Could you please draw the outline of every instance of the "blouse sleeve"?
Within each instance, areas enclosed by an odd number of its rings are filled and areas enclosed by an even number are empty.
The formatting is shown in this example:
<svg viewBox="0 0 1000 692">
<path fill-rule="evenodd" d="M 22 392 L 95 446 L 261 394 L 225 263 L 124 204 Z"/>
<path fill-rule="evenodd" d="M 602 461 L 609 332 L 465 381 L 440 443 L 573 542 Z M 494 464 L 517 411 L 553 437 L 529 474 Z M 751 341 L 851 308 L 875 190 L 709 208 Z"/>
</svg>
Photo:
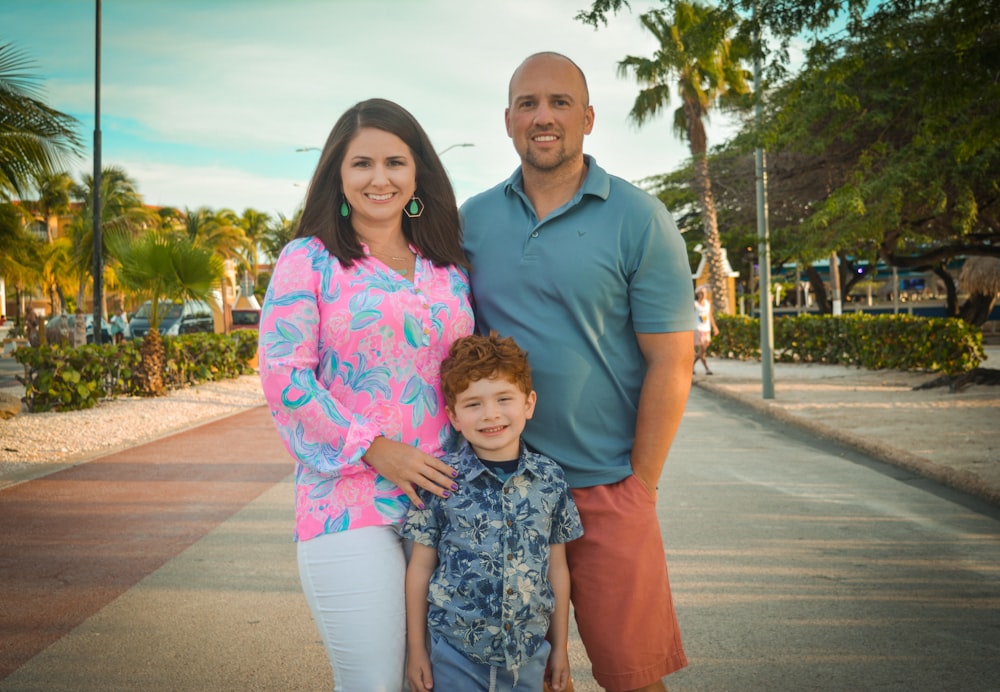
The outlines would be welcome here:
<svg viewBox="0 0 1000 692">
<path fill-rule="evenodd" d="M 354 474 L 365 468 L 362 458 L 373 440 L 381 434 L 376 425 L 348 411 L 317 378 L 322 359 L 336 358 L 327 345 L 322 353 L 320 347 L 321 322 L 319 304 L 327 272 L 319 265 L 328 264 L 315 247 L 304 241 L 292 241 L 283 251 L 276 263 L 262 310 L 258 348 L 260 376 L 264 395 L 284 444 L 295 459 L 317 472 L 334 477 Z"/>
</svg>

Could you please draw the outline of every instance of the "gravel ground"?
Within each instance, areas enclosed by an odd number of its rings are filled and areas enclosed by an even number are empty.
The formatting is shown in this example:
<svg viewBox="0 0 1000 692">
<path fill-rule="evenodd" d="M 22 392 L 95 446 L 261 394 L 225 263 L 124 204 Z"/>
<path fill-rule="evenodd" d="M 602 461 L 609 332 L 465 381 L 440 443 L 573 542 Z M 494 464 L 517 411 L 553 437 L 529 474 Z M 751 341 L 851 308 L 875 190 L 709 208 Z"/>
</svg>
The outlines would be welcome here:
<svg viewBox="0 0 1000 692">
<path fill-rule="evenodd" d="M 72 412 L 21 414 L 0 422 L 0 479 L 21 474 L 40 464 L 71 464 L 166 435 L 191 426 L 264 404 L 259 378 L 254 374 L 234 379 L 209 383 L 170 392 L 165 397 L 151 398 L 130 397 L 103 402 L 93 409 Z"/>
</svg>

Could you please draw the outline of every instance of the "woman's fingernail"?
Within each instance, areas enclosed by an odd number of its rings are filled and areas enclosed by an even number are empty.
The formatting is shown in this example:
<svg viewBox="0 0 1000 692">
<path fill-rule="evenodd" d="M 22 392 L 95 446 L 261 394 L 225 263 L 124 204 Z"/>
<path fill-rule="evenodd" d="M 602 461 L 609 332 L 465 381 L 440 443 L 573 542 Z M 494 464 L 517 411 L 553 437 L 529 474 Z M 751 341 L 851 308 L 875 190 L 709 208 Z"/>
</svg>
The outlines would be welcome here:
<svg viewBox="0 0 1000 692">
<path fill-rule="evenodd" d="M 458 471 L 457 469 L 453 469 L 451 474 L 453 478 L 458 476 Z"/>
<path fill-rule="evenodd" d="M 455 482 L 451 485 L 451 489 L 455 491 L 459 490 L 458 489 L 458 486 Z"/>
<path fill-rule="evenodd" d="M 450 493 L 448 491 L 444 491 L 443 493 L 443 497 L 448 498 L 446 497 L 450 497 Z"/>
<path fill-rule="evenodd" d="M 421 503 L 417 505 L 418 509 L 423 510 L 425 509 L 425 505 Z"/>
</svg>

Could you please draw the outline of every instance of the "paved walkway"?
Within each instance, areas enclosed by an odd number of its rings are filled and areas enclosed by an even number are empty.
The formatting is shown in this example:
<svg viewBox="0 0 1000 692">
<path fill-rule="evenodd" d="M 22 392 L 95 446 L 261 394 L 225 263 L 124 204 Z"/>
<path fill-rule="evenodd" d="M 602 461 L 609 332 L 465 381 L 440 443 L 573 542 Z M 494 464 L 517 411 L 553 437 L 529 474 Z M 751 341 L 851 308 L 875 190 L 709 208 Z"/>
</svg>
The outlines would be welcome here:
<svg viewBox="0 0 1000 692">
<path fill-rule="evenodd" d="M 261 407 L 0 491 L 0 690 L 319 690 L 328 683 L 329 669 L 298 585 L 291 534 L 292 506 L 291 465 L 265 410 Z M 911 391 L 911 377 L 826 366 L 776 366 L 776 399 L 761 404 L 760 364 L 710 360 L 715 376 L 699 375 L 675 451 L 666 469 L 661 513 L 692 666 L 671 680 L 671 690 L 761 689 L 765 690 L 832 689 L 800 655 L 784 655 L 770 646 L 799 648 L 802 642 L 763 640 L 753 594 L 728 603 L 730 587 L 714 587 L 708 603 L 699 601 L 700 584 L 726 570 L 722 565 L 697 567 L 706 554 L 697 547 L 713 539 L 751 543 L 733 524 L 717 527 L 723 534 L 701 535 L 713 517 L 732 517 L 727 496 L 704 497 L 707 474 L 738 474 L 755 512 L 752 526 L 772 541 L 780 517 L 766 514 L 791 494 L 804 515 L 832 515 L 845 499 L 832 497 L 827 480 L 798 495 L 775 479 L 748 481 L 741 459 L 816 455 L 815 445 L 797 442 L 794 451 L 771 452 L 805 429 L 830 439 L 824 462 L 850 475 L 858 466 L 838 460 L 854 453 L 839 444 L 853 441 L 872 455 L 910 467 L 919 476 L 844 478 L 843 487 L 885 485 L 887 494 L 916 492 L 903 514 L 926 512 L 928 517 L 906 516 L 915 526 L 947 524 L 954 539 L 918 559 L 961 566 L 961 579 L 945 578 L 933 598 L 966 615 L 953 636 L 987 623 L 975 646 L 928 642 L 927 654 L 909 651 L 866 658 L 867 635 L 826 646 L 816 665 L 833 667 L 828 675 L 855 673 L 865 680 L 897 680 L 884 689 L 935 689 L 920 683 L 920 660 L 933 653 L 949 666 L 1000 681 L 1000 649 L 995 626 L 1000 616 L 1000 533 L 996 516 L 977 500 L 932 500 L 916 477 L 934 475 L 931 461 L 949 458 L 928 453 L 923 436 L 898 434 L 901 419 L 923 410 L 907 402 L 934 401 L 936 411 L 960 409 L 967 414 L 945 425 L 957 437 L 975 437 L 982 452 L 973 484 L 966 474 L 937 473 L 966 492 L 990 499 L 1000 486 L 987 471 L 1000 464 L 997 392 L 985 387 L 963 393 Z M 783 570 L 825 571 L 827 537 L 808 542 L 819 551 L 808 566 L 792 567 L 792 552 L 765 571 L 781 584 L 776 622 L 787 622 L 800 599 Z M 579 691 L 595 690 L 580 642 L 574 637 L 571 652 Z M 726 397 L 739 399 L 788 424 L 787 433 L 745 408 L 719 408 Z M 809 601 L 807 610 L 833 627 L 842 606 Z M 907 576 L 872 581 L 900 596 L 916 586 Z M 886 636 L 907 635 L 906 612 L 892 612 Z M 867 584 L 865 576 L 847 576 L 837 567 L 827 583 Z M 926 605 L 930 596 L 920 595 L 905 607 Z M 855 570 L 874 564 L 865 558 L 853 558 Z M 694 619 L 684 617 L 692 606 L 705 607 Z M 901 538 L 899 546 L 934 543 Z M 990 689 L 983 683 L 973 683 L 955 688 Z M 959 559 L 950 551 L 968 542 Z"/>
<path fill-rule="evenodd" d="M 763 399 L 762 367 L 759 362 L 709 359 L 714 375 L 706 376 L 698 365 L 695 386 L 738 400 L 775 419 L 861 451 L 873 457 L 917 473 L 1000 506 L 1000 386 L 971 386 L 954 393 L 947 387 L 913 389 L 937 379 L 938 375 L 895 371 L 875 371 L 846 366 L 774 363 L 773 370 L 773 399 Z M 986 346 L 986 360 L 981 366 L 1000 370 L 1000 345 Z"/>
</svg>

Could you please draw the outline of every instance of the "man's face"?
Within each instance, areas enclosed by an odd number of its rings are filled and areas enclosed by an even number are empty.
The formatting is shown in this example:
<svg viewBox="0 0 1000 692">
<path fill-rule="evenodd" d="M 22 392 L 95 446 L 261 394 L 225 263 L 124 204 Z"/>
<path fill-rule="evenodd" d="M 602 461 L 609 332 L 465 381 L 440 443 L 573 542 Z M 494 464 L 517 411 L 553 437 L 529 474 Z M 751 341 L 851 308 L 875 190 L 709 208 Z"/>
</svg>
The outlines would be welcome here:
<svg viewBox="0 0 1000 692">
<path fill-rule="evenodd" d="M 512 78 L 510 86 L 510 104 L 505 112 L 506 128 L 524 165 L 540 171 L 550 172 L 582 160 L 584 136 L 591 132 L 594 120 L 593 108 L 588 104 L 584 82 L 576 67 L 566 60 L 555 56 L 542 55 L 530 59 L 520 66 Z"/>
</svg>

